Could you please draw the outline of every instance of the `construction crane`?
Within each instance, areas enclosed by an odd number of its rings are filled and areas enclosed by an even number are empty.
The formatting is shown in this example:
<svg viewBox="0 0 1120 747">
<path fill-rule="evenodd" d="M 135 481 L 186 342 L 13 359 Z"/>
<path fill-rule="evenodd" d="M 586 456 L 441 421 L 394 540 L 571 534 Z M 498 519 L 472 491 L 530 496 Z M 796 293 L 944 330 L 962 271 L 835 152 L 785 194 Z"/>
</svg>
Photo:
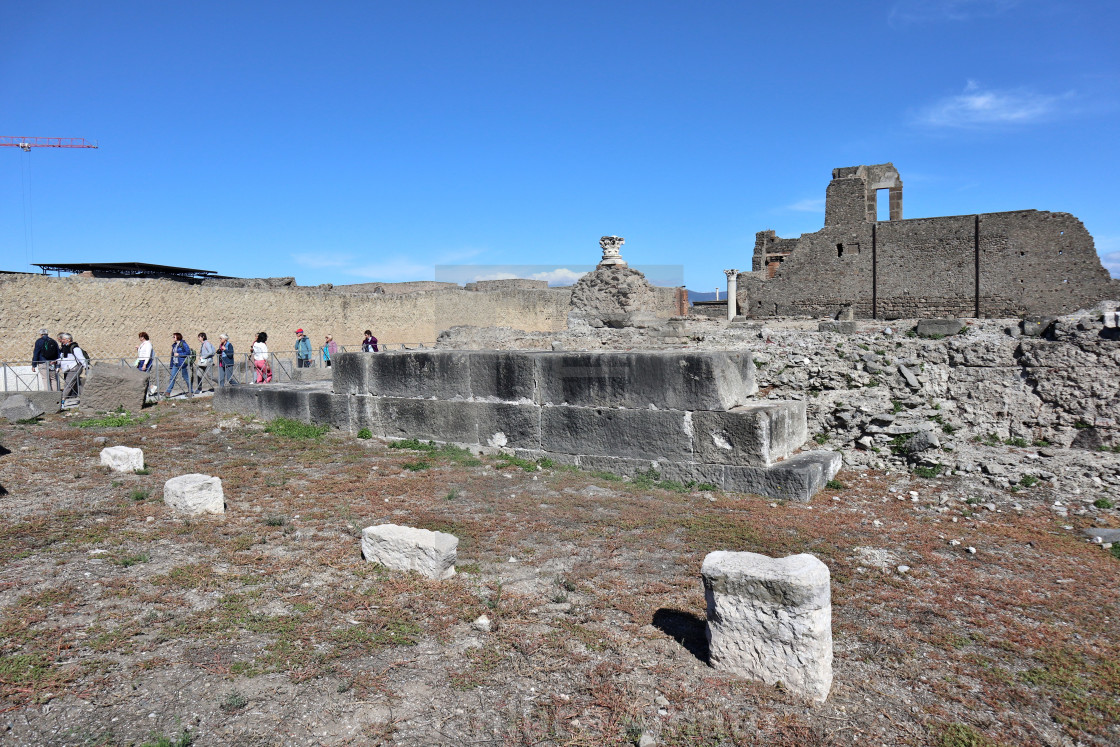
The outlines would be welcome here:
<svg viewBox="0 0 1120 747">
<path fill-rule="evenodd" d="M 0 136 L 0 146 L 17 147 L 29 155 L 32 148 L 90 148 L 95 149 L 99 147 L 96 141 L 91 142 L 83 138 L 40 137 L 18 136 Z M 31 226 L 30 167 L 30 158 L 28 157 L 26 167 L 27 179 L 24 195 L 24 219 L 25 251 L 29 252 L 29 264 L 34 258 L 34 244 Z M 21 172 L 21 187 L 24 179 Z"/>
<path fill-rule="evenodd" d="M 15 136 L 0 136 L 0 146 L 18 147 L 27 153 L 32 147 L 81 148 L 99 148 L 97 141 L 91 142 L 82 138 L 32 137 Z"/>
</svg>

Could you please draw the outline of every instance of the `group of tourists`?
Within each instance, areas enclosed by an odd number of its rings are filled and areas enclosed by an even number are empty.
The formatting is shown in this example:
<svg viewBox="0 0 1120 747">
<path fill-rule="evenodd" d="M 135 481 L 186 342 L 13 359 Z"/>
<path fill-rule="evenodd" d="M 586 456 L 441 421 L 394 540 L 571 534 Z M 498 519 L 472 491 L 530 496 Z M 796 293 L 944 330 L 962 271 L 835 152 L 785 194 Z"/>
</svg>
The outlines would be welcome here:
<svg viewBox="0 0 1120 747">
<path fill-rule="evenodd" d="M 89 367 L 89 357 L 68 332 L 59 333 L 56 339 L 51 337 L 49 330 L 44 328 L 40 332 L 33 348 L 32 369 L 40 379 L 42 389 L 50 391 L 62 391 L 62 398 L 75 397 L 79 391 L 81 374 Z"/>
<path fill-rule="evenodd" d="M 193 349 L 180 332 L 172 333 L 169 365 L 170 375 L 163 396 L 170 396 L 180 378 L 187 392 L 195 394 L 236 383 L 234 347 L 227 334 L 219 334 L 216 347 L 204 331 L 197 334 L 197 350 Z M 42 390 L 62 391 L 64 398 L 76 396 L 80 390 L 81 376 L 89 365 L 89 356 L 74 340 L 71 334 L 64 332 L 52 339 L 48 329 L 41 329 L 33 350 L 32 369 L 40 378 Z M 255 383 L 270 383 L 273 377 L 267 332 L 256 333 L 250 348 Z M 152 370 L 156 360 L 155 348 L 147 332 L 140 331 L 136 348 L 135 369 L 146 372 Z M 297 367 L 307 368 L 312 366 L 312 343 L 302 328 L 297 330 L 295 347 Z M 318 352 L 323 366 L 330 367 L 340 348 L 331 335 L 327 334 Z M 361 348 L 363 352 L 379 352 L 378 340 L 370 330 L 365 330 Z M 149 393 L 155 396 L 158 392 L 153 386 Z"/>
</svg>

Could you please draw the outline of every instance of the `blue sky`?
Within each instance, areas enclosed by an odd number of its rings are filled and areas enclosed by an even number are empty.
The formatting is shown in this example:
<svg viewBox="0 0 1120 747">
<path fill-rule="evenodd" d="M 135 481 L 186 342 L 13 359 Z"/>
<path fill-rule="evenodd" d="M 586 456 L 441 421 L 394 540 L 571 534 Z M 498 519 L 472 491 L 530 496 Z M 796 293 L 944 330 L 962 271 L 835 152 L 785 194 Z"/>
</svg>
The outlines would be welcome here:
<svg viewBox="0 0 1120 747">
<path fill-rule="evenodd" d="M 706 291 L 724 283 L 723 268 L 749 269 L 755 231 L 768 228 L 790 237 L 822 226 L 824 193 L 832 167 L 893 161 L 904 179 L 906 218 L 1032 208 L 1075 213 L 1086 225 L 1114 276 L 1120 276 L 1120 97 L 1120 5 L 1113 0 L 920 0 L 828 2 L 335 2 L 53 3 L 49 14 L 8 1 L 0 31 L 0 135 L 83 137 L 100 141 L 99 150 L 0 149 L 0 269 L 26 269 L 28 262 L 139 261 L 196 267 L 236 276 L 296 276 L 300 284 L 433 279 L 435 265 L 585 265 L 598 260 L 600 235 L 624 235 L 623 256 L 633 264 L 682 265 L 688 287 Z"/>
</svg>

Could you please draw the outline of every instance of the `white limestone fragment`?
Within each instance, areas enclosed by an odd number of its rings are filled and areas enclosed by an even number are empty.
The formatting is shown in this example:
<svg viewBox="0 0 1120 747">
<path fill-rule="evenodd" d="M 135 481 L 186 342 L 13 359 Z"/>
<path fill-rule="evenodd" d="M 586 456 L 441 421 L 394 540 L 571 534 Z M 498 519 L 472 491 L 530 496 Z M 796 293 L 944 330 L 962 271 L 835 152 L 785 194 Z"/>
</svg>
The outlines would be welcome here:
<svg viewBox="0 0 1120 747">
<path fill-rule="evenodd" d="M 208 514 L 224 514 L 225 510 L 224 495 L 220 478 L 199 474 L 187 474 L 167 480 L 164 487 L 164 502 L 176 512 L 189 515 Z"/>
<path fill-rule="evenodd" d="M 102 449 L 100 453 L 100 462 L 102 466 L 107 466 L 113 471 L 131 473 L 144 468 L 144 458 L 142 449 L 124 446 L 114 446 Z"/>
<path fill-rule="evenodd" d="M 817 701 L 826 700 L 832 681 L 832 652 L 830 578 L 828 568 L 813 555 L 803 554 L 777 559 L 754 553 L 717 551 L 706 555 L 701 570 L 707 601 L 708 635 L 711 666 L 769 684 L 781 683 L 786 689 Z"/>
<path fill-rule="evenodd" d="M 367 561 L 376 562 L 394 570 L 408 571 L 412 570 L 430 578 L 439 580 L 449 578 L 455 574 L 458 538 L 446 533 L 389 524 L 365 527 L 362 537 L 362 553 Z"/>
</svg>

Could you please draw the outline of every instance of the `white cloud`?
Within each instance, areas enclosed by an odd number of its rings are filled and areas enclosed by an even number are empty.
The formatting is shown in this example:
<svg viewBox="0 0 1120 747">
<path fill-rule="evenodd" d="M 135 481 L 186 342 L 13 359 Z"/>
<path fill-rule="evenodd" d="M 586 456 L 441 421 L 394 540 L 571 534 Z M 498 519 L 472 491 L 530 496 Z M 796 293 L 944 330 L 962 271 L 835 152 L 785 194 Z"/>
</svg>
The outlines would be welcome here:
<svg viewBox="0 0 1120 747">
<path fill-rule="evenodd" d="M 820 213 L 824 212 L 825 206 L 825 201 L 823 198 L 817 199 L 806 198 L 785 207 L 786 210 L 801 212 L 807 212 Z"/>
<path fill-rule="evenodd" d="M 293 260 L 299 265 L 306 267 L 315 269 L 343 267 L 349 265 L 352 260 L 352 255 L 346 254 L 318 253 L 299 253 L 291 255 Z"/>
<path fill-rule="evenodd" d="M 976 82 L 970 80 L 961 94 L 944 98 L 917 113 L 916 122 L 923 125 L 940 128 L 972 128 L 1005 125 L 1023 125 L 1049 118 L 1058 113 L 1060 103 L 1073 99 L 1073 92 L 1057 95 L 1042 94 L 1024 88 L 1001 90 L 984 89 Z"/>
<path fill-rule="evenodd" d="M 907 25 L 921 23 L 952 21 L 965 21 L 975 18 L 989 17 L 1001 14 L 1021 4 L 1021 0 L 898 0 L 891 9 L 888 20 L 892 26 Z"/>
<path fill-rule="evenodd" d="M 545 272 L 533 273 L 531 279 L 548 281 L 550 285 L 567 285 L 574 284 L 586 273 L 574 271 L 566 268 L 559 268 Z"/>
<path fill-rule="evenodd" d="M 1120 279 L 1120 236 L 1097 236 L 1094 241 L 1099 255 L 1104 266 L 1111 274 L 1113 278 Z"/>
</svg>

